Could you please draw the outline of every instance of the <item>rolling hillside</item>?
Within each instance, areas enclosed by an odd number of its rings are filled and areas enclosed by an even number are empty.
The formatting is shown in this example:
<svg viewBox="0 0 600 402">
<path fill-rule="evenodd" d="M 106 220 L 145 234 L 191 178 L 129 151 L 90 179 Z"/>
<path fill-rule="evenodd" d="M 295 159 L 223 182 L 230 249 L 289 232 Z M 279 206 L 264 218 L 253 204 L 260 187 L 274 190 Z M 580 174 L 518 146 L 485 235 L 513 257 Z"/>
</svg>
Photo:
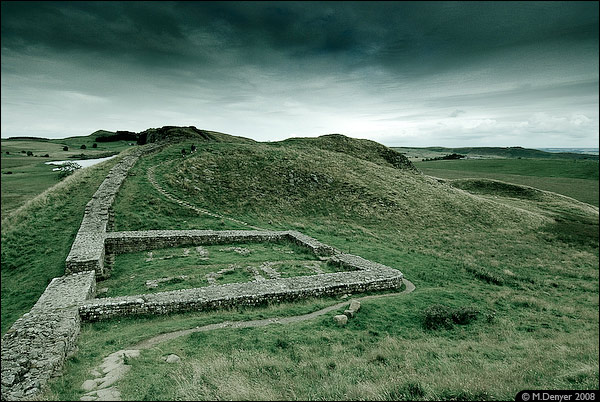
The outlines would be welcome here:
<svg viewBox="0 0 600 402">
<path fill-rule="evenodd" d="M 511 399 L 522 389 L 598 388 L 598 208 L 560 195 L 511 184 L 481 180 L 445 181 L 425 176 L 400 154 L 377 143 L 337 135 L 263 143 L 215 134 L 207 139 L 201 131 L 179 136 L 175 143 L 141 159 L 131 171 L 114 204 L 115 230 L 172 229 L 245 229 L 249 225 L 267 229 L 298 230 L 331 246 L 401 270 L 417 289 L 409 296 L 365 301 L 358 316 L 345 328 L 335 327 L 329 317 L 287 326 L 222 330 L 184 337 L 143 353 L 119 386 L 125 399 L 165 400 L 240 399 L 367 399 L 371 400 L 428 399 L 480 400 Z M 48 269 L 48 261 L 63 261 L 88 197 L 110 165 L 104 164 L 76 175 L 21 211 L 2 227 L 2 306 L 19 306 L 3 313 L 3 328 L 26 310 L 61 267 Z M 226 320 L 293 315 L 318 309 L 330 300 L 309 300 L 303 303 L 210 313 L 193 313 L 154 318 L 135 318 L 83 325 L 78 354 L 67 363 L 64 376 L 51 384 L 45 399 L 78 399 L 85 375 L 109 353 L 157 334 Z M 437 306 L 474 311 L 476 320 L 435 330 L 424 326 L 425 317 Z M 158 361 L 164 353 L 176 353 L 184 358 L 180 368 Z M 197 145 L 197 152 L 182 158 L 180 151 Z M 67 190 L 72 202 L 53 203 Z M 16 291 L 21 285 L 31 288 L 26 297 Z M 205 215 L 200 210 L 208 210 L 219 216 Z"/>
</svg>

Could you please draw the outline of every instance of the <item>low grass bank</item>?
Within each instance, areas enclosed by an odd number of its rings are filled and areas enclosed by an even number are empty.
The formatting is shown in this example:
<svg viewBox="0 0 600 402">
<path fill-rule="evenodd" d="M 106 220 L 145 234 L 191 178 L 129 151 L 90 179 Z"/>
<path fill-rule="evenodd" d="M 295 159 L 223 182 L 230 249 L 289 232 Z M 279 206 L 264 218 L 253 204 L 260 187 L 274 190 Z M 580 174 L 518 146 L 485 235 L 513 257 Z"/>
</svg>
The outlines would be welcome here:
<svg viewBox="0 0 600 402">
<path fill-rule="evenodd" d="M 568 196 L 595 206 L 599 206 L 598 161 L 584 160 L 546 160 L 524 159 L 507 159 L 473 160 L 414 162 L 415 166 L 427 175 L 450 180 L 472 178 L 484 178 L 533 187 L 543 190 L 549 191 Z"/>
</svg>

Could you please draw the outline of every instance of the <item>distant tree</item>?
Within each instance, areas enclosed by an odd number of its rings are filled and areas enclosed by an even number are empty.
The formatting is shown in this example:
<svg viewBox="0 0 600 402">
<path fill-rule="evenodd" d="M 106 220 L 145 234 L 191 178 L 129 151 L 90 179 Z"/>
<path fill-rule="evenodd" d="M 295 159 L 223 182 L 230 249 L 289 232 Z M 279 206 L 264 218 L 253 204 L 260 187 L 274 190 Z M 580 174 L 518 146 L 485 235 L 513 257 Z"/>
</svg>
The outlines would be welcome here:
<svg viewBox="0 0 600 402">
<path fill-rule="evenodd" d="M 80 149 L 86 149 L 87 148 L 85 144 L 81 145 Z"/>
<path fill-rule="evenodd" d="M 27 156 L 33 156 L 33 152 L 31 151 L 27 151 Z"/>
<path fill-rule="evenodd" d="M 6 154 L 9 155 L 11 153 L 8 151 L 6 151 Z"/>
<path fill-rule="evenodd" d="M 63 151 L 68 151 L 69 150 L 68 146 L 64 146 L 63 149 Z"/>
<path fill-rule="evenodd" d="M 92 148 L 97 148 L 97 143 L 93 143 Z"/>
</svg>

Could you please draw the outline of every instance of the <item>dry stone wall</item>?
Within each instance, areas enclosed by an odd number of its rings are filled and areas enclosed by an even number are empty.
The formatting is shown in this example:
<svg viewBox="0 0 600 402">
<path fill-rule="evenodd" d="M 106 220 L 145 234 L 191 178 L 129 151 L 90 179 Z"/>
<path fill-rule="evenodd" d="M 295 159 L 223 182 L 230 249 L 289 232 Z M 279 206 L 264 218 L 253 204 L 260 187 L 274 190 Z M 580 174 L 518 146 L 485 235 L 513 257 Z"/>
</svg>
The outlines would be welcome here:
<svg viewBox="0 0 600 402">
<path fill-rule="evenodd" d="M 95 321 L 129 315 L 160 314 L 198 310 L 233 307 L 239 305 L 257 305 L 272 302 L 278 302 L 310 297 L 396 288 L 401 286 L 403 276 L 401 272 L 381 264 L 375 263 L 355 255 L 345 254 L 308 236 L 295 231 L 253 231 L 235 230 L 225 231 L 203 230 L 154 230 L 107 233 L 105 240 L 106 254 L 118 254 L 145 251 L 160 248 L 214 244 L 229 244 L 239 242 L 275 242 L 288 241 L 308 249 L 318 256 L 329 256 L 329 263 L 341 266 L 347 271 L 356 271 L 287 278 L 279 278 L 256 282 L 221 285 L 213 285 L 203 288 L 121 297 L 97 299 L 80 307 L 80 314 L 83 320 Z"/>
<path fill-rule="evenodd" d="M 2 338 L 1 345 L 1 400 L 16 400 L 33 397 L 52 375 L 56 374 L 61 368 L 66 357 L 73 348 L 80 329 L 80 318 L 77 307 L 88 299 L 95 297 L 96 276 L 104 275 L 104 240 L 110 219 L 110 208 L 129 170 L 140 156 L 157 148 L 157 144 L 137 149 L 131 154 L 122 158 L 111 170 L 86 207 L 81 225 L 66 261 L 66 276 L 53 279 L 31 310 L 16 321 Z"/>
<path fill-rule="evenodd" d="M 61 368 L 66 357 L 73 349 L 80 329 L 80 318 L 77 307 L 95 296 L 95 271 L 88 271 L 58 278 L 54 278 L 33 308 L 16 321 L 2 338 L 1 349 L 1 395 L 3 400 L 15 400 L 32 396 Z"/>
<path fill-rule="evenodd" d="M 238 283 L 215 285 L 199 288 L 140 295 L 98 299 L 87 302 L 80 307 L 79 312 L 83 321 L 97 321 L 121 316 L 134 315 L 163 314 L 179 312 L 229 308 L 242 305 L 251 306 L 288 301 L 304 298 L 396 288 L 401 286 L 403 274 L 396 270 L 388 268 L 386 269 L 335 273 L 298 277 L 265 280 L 260 282 Z"/>
<path fill-rule="evenodd" d="M 130 154 L 122 158 L 120 162 L 114 166 L 86 206 L 83 219 L 66 261 L 66 274 L 91 270 L 95 270 L 98 277 L 104 277 L 106 273 L 104 267 L 105 250 L 104 241 L 109 224 L 112 224 L 111 208 L 118 191 L 127 176 L 129 170 L 143 154 L 154 151 L 158 146 L 153 144 L 145 147 L 137 149 Z"/>
<path fill-rule="evenodd" d="M 105 237 L 105 249 L 107 254 L 118 254 L 189 245 L 228 244 L 239 242 L 292 242 L 309 250 L 318 256 L 327 256 L 335 254 L 338 250 L 319 242 L 315 239 L 295 231 L 263 231 L 233 230 L 225 231 L 203 230 L 149 230 L 151 231 L 108 232 Z"/>
</svg>

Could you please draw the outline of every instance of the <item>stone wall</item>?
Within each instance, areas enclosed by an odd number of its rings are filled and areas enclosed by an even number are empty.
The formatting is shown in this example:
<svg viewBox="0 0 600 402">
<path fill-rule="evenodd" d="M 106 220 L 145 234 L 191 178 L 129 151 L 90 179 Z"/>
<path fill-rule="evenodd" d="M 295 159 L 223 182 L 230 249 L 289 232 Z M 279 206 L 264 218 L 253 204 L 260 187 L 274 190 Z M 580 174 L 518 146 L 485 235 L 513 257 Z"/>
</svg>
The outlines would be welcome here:
<svg viewBox="0 0 600 402">
<path fill-rule="evenodd" d="M 265 280 L 260 282 L 238 283 L 215 285 L 199 288 L 140 295 L 98 299 L 86 303 L 80 306 L 79 311 L 82 320 L 97 321 L 121 316 L 134 315 L 164 314 L 189 311 L 199 311 L 240 306 L 254 306 L 269 303 L 276 303 L 304 298 L 398 288 L 402 283 L 403 274 L 393 268 L 374 270 L 345 272 L 298 277 Z"/>
<path fill-rule="evenodd" d="M 33 308 L 16 321 L 2 338 L 1 349 L 1 392 L 2 400 L 16 400 L 36 394 L 46 381 L 61 368 L 66 357 L 73 349 L 80 329 L 80 317 L 78 313 L 78 306 L 95 295 L 95 271 L 88 271 L 58 278 L 54 278 Z"/>
<path fill-rule="evenodd" d="M 219 231 L 209 230 L 152 230 L 148 231 L 108 232 L 105 237 L 105 253 L 110 254 L 118 254 L 145 251 L 154 249 L 192 245 L 227 244 L 239 242 L 292 242 L 309 250 L 318 256 L 333 255 L 337 250 L 301 233 L 293 231 L 260 231 L 238 230 Z"/>
<path fill-rule="evenodd" d="M 81 225 L 66 262 L 66 276 L 53 279 L 31 310 L 16 321 L 2 338 L 1 347 L 2 354 L 1 387 L 1 400 L 18 400 L 25 397 L 32 398 L 53 374 L 59 371 L 67 355 L 73 348 L 80 329 L 80 319 L 77 307 L 86 300 L 95 297 L 95 277 L 103 275 L 104 243 L 107 227 L 111 220 L 111 207 L 118 191 L 126 176 L 128 171 L 142 154 L 153 151 L 161 145 L 153 145 L 136 149 L 133 153 L 122 158 L 111 170 L 86 207 Z"/>
<path fill-rule="evenodd" d="M 317 256 L 330 256 L 329 263 L 341 266 L 347 271 L 360 271 L 315 275 L 303 277 L 273 279 L 258 283 L 254 282 L 237 284 L 215 285 L 202 288 L 133 296 L 99 299 L 80 307 L 80 314 L 83 320 L 95 321 L 126 315 L 162 314 L 198 310 L 281 302 L 302 298 L 396 288 L 402 284 L 402 273 L 384 265 L 372 262 L 358 256 L 343 253 L 310 237 L 295 231 L 255 231 L 233 230 L 224 231 L 204 230 L 153 230 L 151 231 L 132 231 L 107 233 L 105 239 L 106 253 L 110 255 L 144 251 L 161 248 L 215 244 L 230 244 L 240 242 L 291 242 L 308 249 Z"/>
<path fill-rule="evenodd" d="M 120 187 L 126 178 L 129 170 L 137 161 L 141 155 L 154 151 L 159 145 L 151 145 L 136 149 L 132 153 L 124 157 L 114 166 L 86 206 L 83 219 L 66 261 L 66 274 L 91 270 L 95 270 L 99 278 L 105 276 L 104 263 L 105 253 L 104 240 L 109 224 L 112 223 L 111 208 Z"/>
</svg>

